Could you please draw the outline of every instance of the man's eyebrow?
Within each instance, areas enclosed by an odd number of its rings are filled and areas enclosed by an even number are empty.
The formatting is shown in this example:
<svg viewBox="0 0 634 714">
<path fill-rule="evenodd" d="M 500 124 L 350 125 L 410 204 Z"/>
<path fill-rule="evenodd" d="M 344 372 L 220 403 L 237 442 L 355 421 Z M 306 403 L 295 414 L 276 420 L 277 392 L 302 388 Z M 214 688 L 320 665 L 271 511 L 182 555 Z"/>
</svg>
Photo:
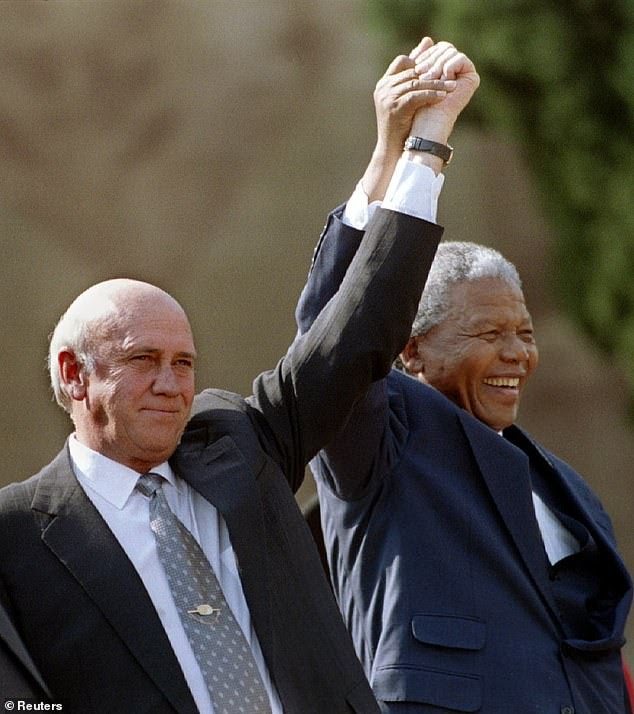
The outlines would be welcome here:
<svg viewBox="0 0 634 714">
<path fill-rule="evenodd" d="M 473 330 L 484 331 L 489 331 L 503 328 L 509 324 L 514 324 L 517 322 L 512 319 L 497 320 L 489 318 L 485 318 L 476 320 L 469 325 L 469 328 Z M 532 319 L 530 316 L 524 316 L 516 323 L 523 326 L 533 326 Z"/>
<path fill-rule="evenodd" d="M 148 346 L 142 344 L 131 342 L 132 341 L 126 342 L 124 342 L 121 346 L 124 352 L 129 354 L 135 352 L 156 354 L 161 352 L 161 348 Z"/>
<path fill-rule="evenodd" d="M 125 354 L 144 353 L 153 355 L 163 353 L 163 349 L 157 347 L 145 346 L 141 344 L 123 344 L 122 348 Z M 186 351 L 180 351 L 174 354 L 177 357 L 183 357 L 191 359 L 196 359 L 196 352 Z"/>
<path fill-rule="evenodd" d="M 469 322 L 468 327 L 475 330 L 488 329 L 497 328 L 497 323 L 493 320 L 489 318 L 479 318 Z"/>
</svg>

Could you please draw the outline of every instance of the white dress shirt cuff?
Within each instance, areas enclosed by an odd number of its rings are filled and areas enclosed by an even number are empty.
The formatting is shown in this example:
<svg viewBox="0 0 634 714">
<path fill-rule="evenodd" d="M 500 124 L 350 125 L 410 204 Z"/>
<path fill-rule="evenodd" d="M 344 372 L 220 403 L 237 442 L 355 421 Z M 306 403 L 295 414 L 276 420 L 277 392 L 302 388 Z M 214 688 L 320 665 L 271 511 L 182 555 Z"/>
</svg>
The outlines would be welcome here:
<svg viewBox="0 0 634 714">
<path fill-rule="evenodd" d="M 432 222 L 436 222 L 438 200 L 444 181 L 444 174 L 436 175 L 432 169 L 426 166 L 401 158 L 398 162 L 382 203 L 377 200 L 368 205 L 368 199 L 359 180 L 344 210 L 342 220 L 344 224 L 363 231 L 369 222 L 377 206 L 380 206 Z"/>
</svg>

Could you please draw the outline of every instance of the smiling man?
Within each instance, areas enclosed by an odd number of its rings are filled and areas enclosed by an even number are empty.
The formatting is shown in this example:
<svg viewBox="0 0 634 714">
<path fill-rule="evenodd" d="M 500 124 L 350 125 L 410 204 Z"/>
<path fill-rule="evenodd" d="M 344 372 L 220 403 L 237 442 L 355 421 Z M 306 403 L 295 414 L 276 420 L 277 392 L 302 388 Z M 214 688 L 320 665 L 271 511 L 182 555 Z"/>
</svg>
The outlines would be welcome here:
<svg viewBox="0 0 634 714">
<path fill-rule="evenodd" d="M 336 433 L 372 381 L 383 379 L 405 341 L 443 228 L 420 216 L 420 195 L 410 193 L 408 181 L 397 175 L 386 201 L 373 218 L 355 258 L 353 271 L 303 336 L 295 340 L 275 368 L 254 378 L 253 393 L 246 398 L 220 389 L 206 389 L 194 397 L 195 346 L 187 316 L 175 299 L 154 285 L 127 279 L 108 280 L 88 289 L 73 301 L 52 334 L 49 356 L 50 377 L 57 401 L 69 414 L 75 428 L 58 456 L 33 477 L 0 490 L 0 602 L 54 699 L 76 714 L 353 714 L 373 714 L 379 710 L 334 601 L 314 543 L 293 495 L 303 481 L 306 464 Z M 409 67 L 395 91 L 395 103 L 422 108 L 445 104 L 439 128 L 448 138 L 456 119 L 477 88 L 478 75 L 455 48 L 423 39 L 416 51 L 421 59 L 438 52 L 467 70 L 448 79 Z"/>
<path fill-rule="evenodd" d="M 621 663 L 624 628 L 632 596 L 632 581 L 618 552 L 609 519 L 594 493 L 578 474 L 515 425 L 521 394 L 539 359 L 517 269 L 495 251 L 472 243 L 440 243 L 421 299 L 410 338 L 400 356 L 402 370 L 394 369 L 357 403 L 343 430 L 311 463 L 319 494 L 324 543 L 336 598 L 382 711 L 391 714 L 478 712 L 489 714 L 623 714 L 630 711 Z M 300 333 L 305 332 L 346 275 L 375 200 L 382 199 L 383 173 L 407 172 L 414 194 L 429 196 L 434 215 L 438 166 L 416 166 L 431 144 L 402 136 L 400 145 L 377 147 L 375 169 L 367 172 L 346 206 L 329 215 L 297 312 Z M 413 120 L 413 134 L 442 143 L 431 111 Z M 398 111 L 385 118 L 390 83 L 378 84 L 375 99 L 379 120 L 398 122 Z M 409 165 L 398 155 L 404 141 Z"/>
<path fill-rule="evenodd" d="M 440 243 L 408 342 L 399 357 L 405 372 L 394 370 L 358 403 L 345 427 L 311 464 L 319 492 L 324 540 L 334 588 L 341 610 L 382 711 L 392 714 L 445 712 L 619 714 L 630 712 L 619 652 L 632 594 L 631 579 L 617 550 L 610 522 L 595 495 L 580 476 L 515 425 L 522 390 L 539 361 L 532 325 L 515 268 L 496 251 L 470 243 L 449 243 Z M 298 311 L 300 329 L 310 325 L 310 311 L 326 300 L 359 236 L 335 212 L 321 241 Z"/>
<path fill-rule="evenodd" d="M 413 327 L 413 333 L 400 358 L 407 371 L 424 383 L 430 384 L 458 405 L 495 430 L 500 431 L 513 424 L 517 417 L 522 389 L 538 363 L 538 352 L 534 338 L 532 320 L 525 303 L 519 276 L 514 266 L 495 251 L 472 243 L 448 242 L 440 245 Z"/>
</svg>

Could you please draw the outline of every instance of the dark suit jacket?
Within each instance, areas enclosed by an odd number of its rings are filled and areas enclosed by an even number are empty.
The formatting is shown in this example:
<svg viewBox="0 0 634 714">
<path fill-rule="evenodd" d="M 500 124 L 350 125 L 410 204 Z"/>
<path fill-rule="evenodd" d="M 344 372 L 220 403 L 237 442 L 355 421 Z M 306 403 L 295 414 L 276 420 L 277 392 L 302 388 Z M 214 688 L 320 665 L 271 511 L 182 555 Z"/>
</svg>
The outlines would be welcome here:
<svg viewBox="0 0 634 714">
<path fill-rule="evenodd" d="M 384 712 L 445 712 L 612 714 L 627 711 L 620 657 L 624 626 L 632 595 L 632 584 L 616 548 L 610 521 L 591 489 L 570 467 L 539 446 L 515 426 L 506 431 L 506 440 L 433 389 L 393 369 L 384 381 L 372 385 L 366 397 L 357 404 L 344 429 L 311 464 L 319 490 L 324 538 L 335 592 L 345 620 L 374 691 Z M 593 613 L 571 626 L 557 599 L 560 575 L 548 567 L 532 504 L 531 469 L 538 469 L 558 490 L 569 511 L 585 529 L 599 553 L 600 602 L 586 603 Z M 343 277 L 361 234 L 340 224 L 338 213 L 330 218 L 298 309 L 299 330 L 306 329 Z"/>
<path fill-rule="evenodd" d="M 212 389 L 197 396 L 190 424 L 172 461 L 176 472 L 218 509 L 227 523 L 251 617 L 275 686 L 287 714 L 366 714 L 378 710 L 337 609 L 308 530 L 292 496 L 303 479 L 305 464 L 338 429 L 353 404 L 372 380 L 383 377 L 404 341 L 440 232 L 435 226 L 385 210 L 374 224 L 360 253 L 356 274 L 346 282 L 307 335 L 295 342 L 275 369 L 256 378 L 250 399 Z M 155 610 L 135 570 L 74 477 L 66 450 L 33 478 L 6 488 L 0 493 L 0 576 L 9 612 L 55 697 L 65 703 L 69 712 L 194 713 L 196 708 Z M 406 271 L 412 284 L 402 282 Z"/>
<path fill-rule="evenodd" d="M 0 606 L 0 703 L 8 699 L 33 699 L 39 701 L 45 701 L 50 698 L 50 694 L 13 624 L 9 618 L 4 608 Z"/>
</svg>

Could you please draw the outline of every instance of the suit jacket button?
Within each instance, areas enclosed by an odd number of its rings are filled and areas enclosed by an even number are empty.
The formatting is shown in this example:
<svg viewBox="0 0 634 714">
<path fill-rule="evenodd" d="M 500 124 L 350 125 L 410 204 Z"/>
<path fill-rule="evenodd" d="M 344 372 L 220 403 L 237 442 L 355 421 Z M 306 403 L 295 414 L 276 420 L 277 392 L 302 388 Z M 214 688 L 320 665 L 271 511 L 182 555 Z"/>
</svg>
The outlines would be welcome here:
<svg viewBox="0 0 634 714">
<path fill-rule="evenodd" d="M 566 706 L 562 706 L 560 710 L 561 714 L 575 714 L 575 710 L 573 706 L 565 705 Z"/>
</svg>

